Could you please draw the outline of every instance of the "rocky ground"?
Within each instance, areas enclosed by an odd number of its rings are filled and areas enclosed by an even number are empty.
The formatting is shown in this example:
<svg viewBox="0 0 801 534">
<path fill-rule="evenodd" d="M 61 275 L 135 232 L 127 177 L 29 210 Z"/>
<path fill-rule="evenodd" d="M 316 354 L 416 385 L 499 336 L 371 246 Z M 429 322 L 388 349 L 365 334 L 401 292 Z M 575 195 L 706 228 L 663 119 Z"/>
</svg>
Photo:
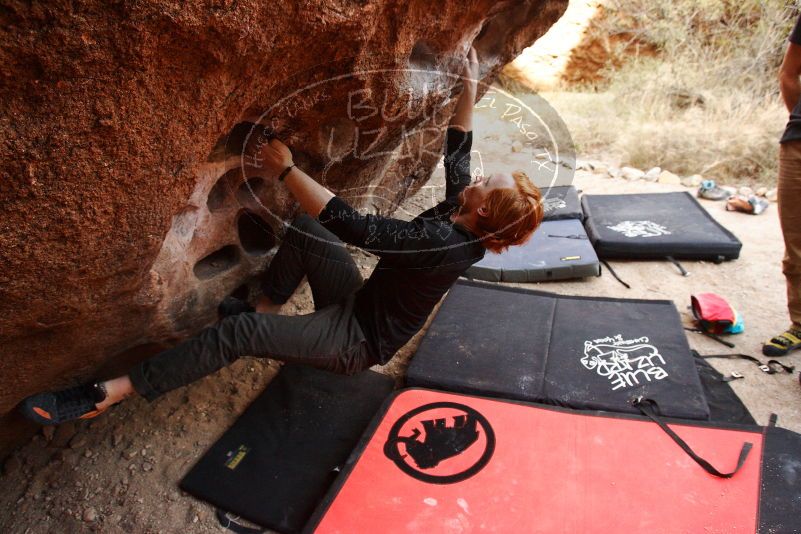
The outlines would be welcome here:
<svg viewBox="0 0 801 534">
<path fill-rule="evenodd" d="M 141 399 L 130 400 L 94 421 L 83 421 L 38 434 L 5 462 L 0 480 L 0 533 L 129 532 L 222 532 L 211 507 L 181 492 L 176 485 L 182 476 L 276 374 L 280 366 L 274 361 L 245 358 L 228 368 L 149 404 Z M 664 262 L 614 262 L 615 270 L 633 287 L 626 289 L 604 271 L 602 277 L 577 281 L 527 285 L 538 289 L 568 294 L 675 300 L 686 324 L 690 325 L 689 298 L 692 293 L 709 290 L 725 296 L 745 316 L 746 332 L 734 338 L 738 351 L 758 356 L 762 340 L 786 327 L 784 285 L 780 264 L 783 248 L 775 203 L 762 215 L 754 216 L 724 211 L 724 202 L 703 202 L 707 210 L 744 242 L 741 259 L 720 265 L 702 262 L 685 262 L 692 275 L 683 278 L 672 264 Z M 771 413 L 779 414 L 779 425 L 801 432 L 801 391 L 797 373 L 767 375 L 747 361 L 714 360 L 712 364 L 726 374 L 736 370 L 746 376 L 732 385 L 759 422 L 765 424 Z M 608 161 L 603 165 L 580 165 L 573 183 L 585 193 L 628 193 L 685 190 L 680 178 L 651 181 L 614 171 L 617 162 Z M 500 170 L 521 153 L 519 145 L 478 121 L 476 145 L 481 148 L 486 171 Z M 441 170 L 428 187 L 407 201 L 399 212 L 402 217 L 429 205 L 431 194 L 443 186 Z M 402 349 L 392 362 L 380 370 L 401 380 L 406 365 L 423 332 Z M 310 292 L 304 287 L 285 307 L 282 313 L 305 313 L 312 310 Z M 722 346 L 696 334 L 688 333 L 690 344 L 703 353 L 721 352 Z M 353 251 L 359 265 L 367 275 L 374 264 L 373 257 Z M 801 369 L 801 354 L 785 357 L 784 361 Z"/>
</svg>

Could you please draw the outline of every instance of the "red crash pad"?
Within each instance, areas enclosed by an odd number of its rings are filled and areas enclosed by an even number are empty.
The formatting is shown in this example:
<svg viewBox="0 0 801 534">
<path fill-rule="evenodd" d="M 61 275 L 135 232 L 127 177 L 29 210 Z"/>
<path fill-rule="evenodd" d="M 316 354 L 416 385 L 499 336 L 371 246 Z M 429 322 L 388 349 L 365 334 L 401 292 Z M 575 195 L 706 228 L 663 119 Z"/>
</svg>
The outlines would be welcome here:
<svg viewBox="0 0 801 534">
<path fill-rule="evenodd" d="M 656 424 L 638 416 L 597 412 L 585 412 L 419 389 L 408 389 L 397 393 L 374 423 L 351 462 L 351 469 L 343 472 L 306 529 L 320 533 L 387 532 L 521 532 L 554 533 L 592 532 L 705 533 L 755 532 L 757 528 L 763 436 L 761 430 L 723 428 L 704 423 L 671 423 L 671 427 L 698 453 L 721 471 L 734 470 L 743 441 L 754 445 L 742 468 L 730 479 L 717 478 L 707 473 L 678 447 Z"/>
</svg>

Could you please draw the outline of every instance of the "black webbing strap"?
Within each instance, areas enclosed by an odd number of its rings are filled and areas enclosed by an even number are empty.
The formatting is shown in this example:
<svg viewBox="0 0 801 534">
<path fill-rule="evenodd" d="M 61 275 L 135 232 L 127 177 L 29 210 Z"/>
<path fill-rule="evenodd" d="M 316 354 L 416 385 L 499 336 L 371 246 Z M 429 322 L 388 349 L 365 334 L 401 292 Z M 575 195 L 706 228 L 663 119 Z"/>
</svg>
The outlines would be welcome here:
<svg viewBox="0 0 801 534">
<path fill-rule="evenodd" d="M 774 359 L 772 359 L 767 361 L 767 364 L 771 371 L 765 371 L 769 374 L 774 374 L 774 372 L 780 372 L 773 369 L 774 366 L 778 366 L 787 373 L 792 373 L 795 369 L 795 367 L 790 365 L 786 365 L 779 361 Z"/>
<path fill-rule="evenodd" d="M 234 516 L 220 509 L 216 509 L 216 516 L 220 524 L 224 527 L 238 534 L 262 534 L 266 532 L 266 530 L 257 528 L 248 527 L 238 522 L 239 518 L 238 516 Z"/>
<path fill-rule="evenodd" d="M 589 236 L 583 235 L 560 235 L 548 234 L 548 237 L 557 238 L 562 238 L 580 240 L 587 240 Z"/>
<path fill-rule="evenodd" d="M 775 413 L 771 413 L 769 419 L 768 426 L 771 427 L 775 427 L 777 423 L 778 417 L 779 416 Z"/>
<path fill-rule="evenodd" d="M 709 376 L 707 377 L 721 382 L 727 383 L 736 380 L 740 379 L 744 379 L 744 375 L 738 372 L 734 371 L 730 375 L 726 376 L 722 375 L 719 378 L 715 376 Z M 704 357 L 699 354 L 697 350 L 691 349 L 691 352 L 695 358 L 703 359 Z"/>
<path fill-rule="evenodd" d="M 721 344 L 730 348 L 735 348 L 734 344 L 725 340 L 721 338 L 717 335 L 698 328 L 683 327 L 687 331 L 699 333 L 707 337 L 716 341 Z"/>
<path fill-rule="evenodd" d="M 714 359 L 718 358 L 729 359 L 743 359 L 754 363 L 760 366 L 764 365 L 758 358 L 746 354 L 734 353 L 729 354 L 722 354 L 700 355 L 701 358 L 708 359 Z"/>
<path fill-rule="evenodd" d="M 666 259 L 670 262 L 675 266 L 676 266 L 682 275 L 686 277 L 690 275 L 690 273 L 684 269 L 684 268 L 676 259 L 671 256 L 667 256 Z"/>
<path fill-rule="evenodd" d="M 600 261 L 608 270 L 616 280 L 630 290 L 631 286 L 629 284 L 622 280 L 612 268 L 606 260 L 600 260 Z"/>
<path fill-rule="evenodd" d="M 775 374 L 780 373 L 783 371 L 789 374 L 795 371 L 795 366 L 787 365 L 775 359 L 768 360 L 765 364 L 757 358 L 746 354 L 736 353 L 731 354 L 724 354 L 704 355 L 700 356 L 705 359 L 717 358 L 734 359 L 743 359 L 754 363 L 764 372 L 768 374 Z M 777 366 L 781 370 L 776 370 Z"/>
<path fill-rule="evenodd" d="M 718 470 L 707 461 L 696 454 L 683 439 L 676 434 L 668 425 L 659 419 L 654 409 L 658 405 L 652 400 L 640 397 L 633 400 L 633 404 L 645 415 L 653 421 L 679 445 L 685 453 L 689 456 L 704 469 L 707 473 L 720 478 L 730 478 L 737 473 L 744 463 L 753 446 L 751 442 L 744 442 L 740 452 L 737 464 L 734 470 L 729 473 L 723 473 Z"/>
</svg>

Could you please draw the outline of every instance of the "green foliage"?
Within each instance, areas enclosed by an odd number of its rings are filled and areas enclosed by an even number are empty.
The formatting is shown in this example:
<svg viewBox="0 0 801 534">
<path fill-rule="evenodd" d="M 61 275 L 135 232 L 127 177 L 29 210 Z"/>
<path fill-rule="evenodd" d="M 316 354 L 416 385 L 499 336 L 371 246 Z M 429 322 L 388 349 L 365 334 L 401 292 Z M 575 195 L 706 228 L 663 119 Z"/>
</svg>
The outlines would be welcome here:
<svg viewBox="0 0 801 534">
<path fill-rule="evenodd" d="M 577 144 L 582 150 L 613 154 L 626 164 L 644 168 L 660 166 L 678 174 L 700 174 L 730 183 L 770 183 L 775 181 L 777 143 L 787 119 L 787 112 L 779 99 L 777 75 L 789 33 L 799 13 L 790 4 L 777 0 L 609 0 L 607 14 L 591 28 L 593 33 L 617 43 L 608 67 L 605 85 L 546 95 L 566 119 Z M 635 54 L 635 50 L 651 50 L 657 53 Z"/>
<path fill-rule="evenodd" d="M 781 62 L 786 40 L 798 13 L 784 0 L 679 0 L 655 2 L 651 0 L 610 0 L 606 16 L 592 30 L 611 35 L 623 35 L 628 38 L 617 44 L 617 55 L 627 55 L 626 45 L 633 41 L 655 47 L 663 63 L 667 65 L 671 83 L 698 90 L 719 88 L 727 84 L 760 96 L 766 92 L 776 93 L 775 73 Z M 647 70 L 641 69 L 640 74 L 648 74 Z M 658 72 L 651 70 L 651 76 Z"/>
</svg>

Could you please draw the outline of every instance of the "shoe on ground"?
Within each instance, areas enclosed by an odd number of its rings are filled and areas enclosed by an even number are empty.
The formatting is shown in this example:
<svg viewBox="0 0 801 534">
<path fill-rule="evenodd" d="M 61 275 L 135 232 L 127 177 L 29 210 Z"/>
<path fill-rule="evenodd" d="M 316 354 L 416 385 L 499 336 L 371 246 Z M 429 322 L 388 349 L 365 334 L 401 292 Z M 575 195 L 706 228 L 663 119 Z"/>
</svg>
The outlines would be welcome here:
<svg viewBox="0 0 801 534">
<path fill-rule="evenodd" d="M 762 213 L 769 207 L 770 203 L 767 199 L 755 195 L 751 195 L 748 200 L 753 208 L 752 212 L 754 215 L 758 215 Z"/>
<path fill-rule="evenodd" d="M 42 425 L 53 425 L 76 419 L 88 419 L 96 416 L 106 410 L 97 410 L 96 404 L 106 399 L 105 391 L 99 386 L 95 384 L 85 384 L 55 392 L 46 392 L 30 396 L 23 401 L 20 407 L 21 412 L 27 419 Z"/>
<path fill-rule="evenodd" d="M 772 338 L 763 345 L 762 351 L 764 355 L 770 357 L 783 356 L 794 350 L 801 348 L 801 329 L 789 328 L 788 330 Z"/>
<path fill-rule="evenodd" d="M 697 192 L 698 197 L 708 200 L 719 201 L 729 198 L 730 193 L 724 189 L 716 185 L 715 180 L 703 180 Z"/>
<path fill-rule="evenodd" d="M 254 312 L 255 308 L 243 300 L 228 295 L 218 306 L 218 314 L 220 319 L 244 313 Z"/>
<path fill-rule="evenodd" d="M 742 195 L 734 195 L 727 199 L 726 210 L 729 211 L 737 211 L 754 215 L 758 215 L 764 212 L 770 204 L 767 199 L 753 195 L 746 197 Z"/>
<path fill-rule="evenodd" d="M 734 211 L 752 214 L 754 213 L 754 207 L 745 196 L 741 195 L 733 195 L 727 199 L 726 206 L 726 211 Z"/>
</svg>

